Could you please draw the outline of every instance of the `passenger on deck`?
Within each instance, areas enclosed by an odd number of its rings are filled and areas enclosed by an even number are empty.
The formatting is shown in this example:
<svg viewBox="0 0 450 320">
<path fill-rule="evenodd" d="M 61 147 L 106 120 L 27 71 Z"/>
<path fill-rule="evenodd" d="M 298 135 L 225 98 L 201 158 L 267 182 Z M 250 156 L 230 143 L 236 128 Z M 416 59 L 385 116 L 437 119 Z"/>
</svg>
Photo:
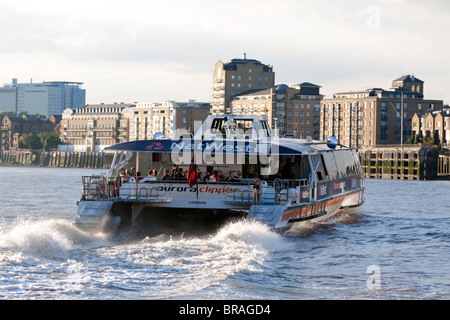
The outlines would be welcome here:
<svg viewBox="0 0 450 320">
<path fill-rule="evenodd" d="M 255 173 L 255 168 L 253 164 L 251 164 L 247 166 L 245 176 L 243 177 L 251 179 L 252 178 L 254 173 Z"/>
<path fill-rule="evenodd" d="M 229 181 L 232 182 L 241 182 L 242 180 L 241 176 L 241 172 L 239 171 L 233 171 L 235 172 L 230 171 L 230 177 Z"/>
<path fill-rule="evenodd" d="M 220 182 L 221 180 L 220 176 L 219 175 L 217 170 L 215 170 L 211 176 L 211 178 L 215 179 L 212 181 Z"/>
<path fill-rule="evenodd" d="M 125 182 L 129 180 L 130 178 L 129 174 L 128 173 L 129 170 L 122 170 L 119 174 L 122 181 L 123 182 Z"/>
<path fill-rule="evenodd" d="M 203 181 L 215 181 L 215 180 L 213 177 L 212 179 L 211 172 L 208 171 L 203 178 Z"/>
<path fill-rule="evenodd" d="M 175 180 L 177 176 L 178 172 L 178 165 L 174 164 L 172 168 L 171 176 L 173 180 Z"/>
<path fill-rule="evenodd" d="M 221 181 L 225 181 L 225 177 L 220 169 L 219 171 L 218 169 L 217 174 L 218 172 L 218 176 L 220 180 Z"/>
<path fill-rule="evenodd" d="M 155 169 L 153 170 L 149 170 L 148 175 L 148 176 L 143 179 L 142 182 L 151 181 L 156 181 L 157 179 L 157 170 Z"/>
<path fill-rule="evenodd" d="M 254 185 L 254 198 L 257 202 L 259 199 L 259 192 L 261 180 L 260 180 L 258 175 L 256 172 L 253 176 L 252 181 L 251 179 L 251 184 Z"/>
<path fill-rule="evenodd" d="M 184 174 L 183 168 L 179 168 L 178 171 L 178 173 L 176 175 L 175 180 L 186 180 L 186 178 Z"/>
<path fill-rule="evenodd" d="M 142 174 L 138 171 L 137 173 L 136 171 L 136 177 L 138 181 L 139 179 L 139 181 L 144 179 L 144 177 L 140 175 Z"/>
<path fill-rule="evenodd" d="M 166 180 L 171 180 L 172 178 L 171 174 L 170 176 L 170 171 L 167 169 L 165 169 L 163 170 L 164 174 L 161 180 L 165 181 Z"/>
</svg>

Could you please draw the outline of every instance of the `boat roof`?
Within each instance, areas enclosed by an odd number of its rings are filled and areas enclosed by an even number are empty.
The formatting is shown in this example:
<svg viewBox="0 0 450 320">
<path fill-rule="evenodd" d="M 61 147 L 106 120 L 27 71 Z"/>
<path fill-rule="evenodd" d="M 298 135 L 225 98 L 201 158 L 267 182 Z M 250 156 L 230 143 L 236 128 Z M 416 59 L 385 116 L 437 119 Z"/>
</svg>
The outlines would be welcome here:
<svg viewBox="0 0 450 320">
<path fill-rule="evenodd" d="M 327 146 L 327 142 L 317 141 L 309 141 L 298 139 L 276 138 L 256 141 L 244 140 L 211 140 L 205 141 L 190 139 L 186 139 L 172 140 L 168 139 L 142 140 L 133 141 L 117 144 L 104 149 L 105 152 L 112 151 L 144 152 L 155 153 L 178 152 L 213 152 L 227 154 L 231 153 L 235 154 L 258 155 L 256 154 L 285 155 L 297 155 L 314 154 L 323 151 L 327 151 L 334 150 Z"/>
</svg>

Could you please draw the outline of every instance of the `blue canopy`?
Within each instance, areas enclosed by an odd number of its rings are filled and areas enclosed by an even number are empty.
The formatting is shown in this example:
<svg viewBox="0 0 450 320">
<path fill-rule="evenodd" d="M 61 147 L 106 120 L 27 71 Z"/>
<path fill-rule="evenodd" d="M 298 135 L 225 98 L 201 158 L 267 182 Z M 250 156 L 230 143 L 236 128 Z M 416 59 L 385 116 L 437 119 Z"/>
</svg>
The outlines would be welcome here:
<svg viewBox="0 0 450 320">
<path fill-rule="evenodd" d="M 247 155 L 255 154 L 276 155 L 299 155 L 312 152 L 318 149 L 311 145 L 299 142 L 299 140 L 291 140 L 282 141 L 282 139 L 265 140 L 261 141 L 237 140 L 215 140 L 203 141 L 191 139 L 181 139 L 177 140 L 144 140 L 132 141 L 118 144 L 105 148 L 104 151 L 119 151 L 142 152 L 162 153 L 169 152 L 199 152 L 230 153 L 239 154 L 243 153 Z"/>
</svg>

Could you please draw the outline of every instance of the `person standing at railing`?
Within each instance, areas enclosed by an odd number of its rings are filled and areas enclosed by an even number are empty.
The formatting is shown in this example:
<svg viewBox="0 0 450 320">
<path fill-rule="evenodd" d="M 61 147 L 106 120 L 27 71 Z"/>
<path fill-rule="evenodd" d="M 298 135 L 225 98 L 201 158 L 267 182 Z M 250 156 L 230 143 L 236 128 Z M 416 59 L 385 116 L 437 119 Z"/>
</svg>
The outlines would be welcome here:
<svg viewBox="0 0 450 320">
<path fill-rule="evenodd" d="M 257 173 L 256 172 L 253 176 L 252 180 L 250 182 L 254 187 L 254 198 L 256 202 L 259 202 L 260 191 L 260 187 L 261 181 Z"/>
</svg>

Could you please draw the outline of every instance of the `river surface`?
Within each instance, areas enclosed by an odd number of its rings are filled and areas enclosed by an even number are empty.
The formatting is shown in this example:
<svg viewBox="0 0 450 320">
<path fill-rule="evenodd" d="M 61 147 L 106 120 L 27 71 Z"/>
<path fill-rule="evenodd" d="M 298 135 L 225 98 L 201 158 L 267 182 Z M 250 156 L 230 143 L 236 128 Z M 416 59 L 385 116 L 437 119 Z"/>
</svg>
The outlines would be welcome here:
<svg viewBox="0 0 450 320">
<path fill-rule="evenodd" d="M 77 299 L 181 299 L 185 300 L 228 299 L 308 300 L 313 299 L 450 299 L 450 182 L 366 180 L 365 204 L 351 214 L 345 214 L 332 223 L 320 226 L 309 224 L 296 226 L 290 234 L 282 235 L 267 229 L 263 224 L 250 221 L 239 221 L 227 224 L 213 232 L 199 236 L 175 236 L 165 235 L 123 243 L 112 242 L 106 235 L 86 233 L 72 226 L 81 192 L 81 176 L 102 172 L 101 170 L 45 168 L 0 167 L 0 299 L 72 300 Z"/>
</svg>

